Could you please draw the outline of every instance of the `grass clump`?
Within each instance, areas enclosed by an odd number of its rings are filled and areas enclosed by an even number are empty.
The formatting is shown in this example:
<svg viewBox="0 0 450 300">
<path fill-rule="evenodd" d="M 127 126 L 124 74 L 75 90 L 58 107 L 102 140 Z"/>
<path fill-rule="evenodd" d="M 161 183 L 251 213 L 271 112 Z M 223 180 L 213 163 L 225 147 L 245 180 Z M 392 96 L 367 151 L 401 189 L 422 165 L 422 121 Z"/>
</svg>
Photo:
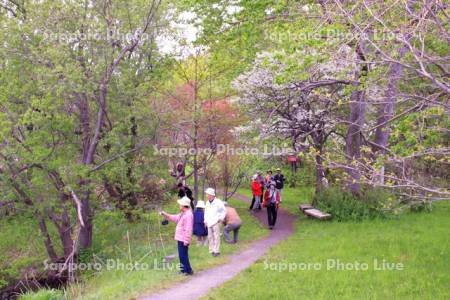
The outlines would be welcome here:
<svg viewBox="0 0 450 300">
<path fill-rule="evenodd" d="M 347 191 L 337 186 L 333 186 L 317 192 L 314 196 L 314 205 L 319 209 L 325 212 L 332 214 L 334 220 L 341 221 L 360 221 L 365 219 L 382 218 L 387 218 L 395 216 L 405 211 L 408 206 L 403 204 L 401 200 L 397 198 L 395 194 L 380 188 L 364 189 L 358 197 Z"/>
</svg>

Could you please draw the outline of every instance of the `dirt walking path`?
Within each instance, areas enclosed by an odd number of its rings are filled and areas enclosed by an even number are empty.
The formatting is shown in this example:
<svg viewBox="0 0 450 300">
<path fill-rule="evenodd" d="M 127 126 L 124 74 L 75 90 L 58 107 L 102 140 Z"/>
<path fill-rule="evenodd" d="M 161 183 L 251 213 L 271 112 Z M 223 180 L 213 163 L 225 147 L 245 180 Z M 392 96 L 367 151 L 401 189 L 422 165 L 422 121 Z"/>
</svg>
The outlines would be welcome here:
<svg viewBox="0 0 450 300">
<path fill-rule="evenodd" d="M 287 238 L 293 231 L 293 224 L 296 217 L 281 208 L 278 212 L 277 224 L 268 237 L 256 241 L 250 244 L 246 250 L 231 255 L 228 262 L 224 264 L 195 274 L 188 280 L 182 282 L 168 289 L 149 295 L 138 298 L 140 300 L 155 300 L 159 299 L 164 300 L 170 299 L 185 300 L 197 299 L 208 294 L 209 290 L 219 286 L 226 282 L 251 265 L 262 256 L 274 245 Z M 261 223 L 267 226 L 267 214 L 265 208 L 263 210 L 254 214 Z M 248 198 L 242 195 L 235 195 L 234 198 L 248 202 Z"/>
</svg>

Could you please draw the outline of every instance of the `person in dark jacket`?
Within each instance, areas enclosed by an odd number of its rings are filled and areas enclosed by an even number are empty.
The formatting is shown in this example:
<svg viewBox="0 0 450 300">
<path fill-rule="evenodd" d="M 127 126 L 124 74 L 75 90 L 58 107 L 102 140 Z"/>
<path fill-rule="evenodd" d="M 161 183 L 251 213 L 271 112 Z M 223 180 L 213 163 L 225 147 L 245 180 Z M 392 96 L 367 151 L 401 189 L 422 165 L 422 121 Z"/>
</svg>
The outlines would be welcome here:
<svg viewBox="0 0 450 300">
<path fill-rule="evenodd" d="M 276 186 L 276 184 L 273 180 L 270 184 L 270 188 L 266 190 L 264 197 L 263 207 L 267 208 L 268 220 L 269 229 L 273 229 L 276 223 L 277 219 L 277 213 L 279 208 L 280 202 L 280 195 L 278 191 L 275 186 Z"/>
<path fill-rule="evenodd" d="M 275 187 L 278 191 L 280 196 L 280 201 L 282 201 L 282 190 L 284 186 L 284 182 L 285 180 L 284 176 L 281 172 L 281 169 L 279 168 L 276 169 L 276 174 L 273 178 L 273 179 L 275 182 Z"/>
<path fill-rule="evenodd" d="M 272 170 L 268 170 L 266 174 L 266 176 L 264 180 L 264 185 L 268 190 L 270 187 L 270 182 L 272 182 L 274 178 L 273 175 Z"/>
<path fill-rule="evenodd" d="M 177 183 L 181 183 L 184 187 L 186 185 L 185 170 L 184 164 L 180 162 L 179 163 L 178 162 L 174 171 L 170 171 L 170 175 L 176 178 L 177 182 Z"/>
<path fill-rule="evenodd" d="M 186 185 L 181 184 L 183 183 L 179 183 L 178 186 L 179 191 L 178 192 L 178 198 L 180 199 L 184 197 L 184 196 L 188 197 L 191 201 L 191 203 L 190 205 L 192 210 L 194 210 L 195 206 L 194 205 L 194 200 L 192 190 Z"/>
<path fill-rule="evenodd" d="M 205 246 L 207 243 L 207 237 L 208 233 L 207 228 L 204 223 L 204 216 L 205 202 L 200 200 L 197 204 L 196 208 L 194 212 L 194 217 L 193 234 L 196 236 L 197 240 L 197 245 L 201 246 Z"/>
</svg>

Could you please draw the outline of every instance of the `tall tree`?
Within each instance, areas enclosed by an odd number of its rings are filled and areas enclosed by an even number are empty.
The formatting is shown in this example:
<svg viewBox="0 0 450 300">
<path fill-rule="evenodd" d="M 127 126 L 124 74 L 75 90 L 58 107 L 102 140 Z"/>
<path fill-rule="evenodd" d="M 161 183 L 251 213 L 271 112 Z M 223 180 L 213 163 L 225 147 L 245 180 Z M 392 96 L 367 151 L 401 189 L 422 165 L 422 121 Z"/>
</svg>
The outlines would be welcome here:
<svg viewBox="0 0 450 300">
<path fill-rule="evenodd" d="M 146 64 L 141 58 L 149 52 L 139 50 L 142 46 L 153 47 L 154 40 L 147 38 L 156 34 L 155 25 L 161 14 L 159 1 L 152 1 L 146 5 L 138 0 L 134 6 L 114 4 L 109 1 L 52 1 L 24 2 L 22 9 L 27 12 L 19 17 L 11 13 L 1 16 L 2 29 L 0 33 L 5 38 L 0 49 L 2 59 L 1 72 L 2 137 L 1 157 L 3 165 L 8 166 L 9 171 L 3 173 L 8 191 L 12 191 L 37 215 L 49 257 L 53 260 L 57 259 L 55 248 L 47 229 L 47 219 L 57 228 L 64 251 L 63 257 L 67 263 L 80 250 L 89 248 L 92 244 L 93 222 L 94 213 L 91 206 L 93 190 L 100 182 L 101 174 L 112 161 L 111 145 L 107 141 L 117 134 L 116 130 L 122 119 L 117 111 L 127 106 L 116 99 L 122 99 L 117 89 L 121 80 L 126 80 L 126 73 L 144 69 Z M 126 36 L 120 33 L 130 32 Z"/>
</svg>

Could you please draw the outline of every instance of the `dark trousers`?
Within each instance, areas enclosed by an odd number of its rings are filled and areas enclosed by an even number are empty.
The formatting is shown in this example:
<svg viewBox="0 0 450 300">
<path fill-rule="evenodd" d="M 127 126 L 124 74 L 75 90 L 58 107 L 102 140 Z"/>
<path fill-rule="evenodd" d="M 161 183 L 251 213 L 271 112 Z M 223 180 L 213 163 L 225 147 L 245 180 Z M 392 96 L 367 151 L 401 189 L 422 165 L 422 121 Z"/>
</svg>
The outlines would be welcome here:
<svg viewBox="0 0 450 300">
<path fill-rule="evenodd" d="M 239 230 L 241 226 L 240 222 L 239 224 L 227 224 L 224 228 L 224 236 L 226 241 L 230 243 L 232 242 L 237 243 L 238 239 Z M 231 240 L 230 232 L 233 231 L 233 240 Z"/>
<path fill-rule="evenodd" d="M 250 210 L 254 209 L 254 205 L 256 201 L 255 196 L 254 194 L 252 197 L 252 201 L 250 206 L 249 208 Z M 258 208 L 259 209 L 261 209 L 262 196 L 260 196 L 260 202 Z"/>
<path fill-rule="evenodd" d="M 270 226 L 274 226 L 276 222 L 277 218 L 277 209 L 275 204 L 269 204 L 267 207 L 268 221 L 268 225 Z"/>
<path fill-rule="evenodd" d="M 185 246 L 182 241 L 178 241 L 178 250 L 179 258 L 181 266 L 181 272 L 184 273 L 188 273 L 188 274 L 192 273 L 192 269 L 190 265 L 188 254 L 188 252 L 189 246 Z"/>
<path fill-rule="evenodd" d="M 255 196 L 253 195 L 251 204 L 249 208 L 250 210 L 254 208 L 253 207 L 255 202 Z"/>
<path fill-rule="evenodd" d="M 264 190 L 262 187 L 262 193 L 259 206 L 258 209 L 261 209 L 261 204 L 263 201 Z M 255 202 L 255 197 L 253 194 L 252 199 L 252 201 L 250 206 L 249 209 L 252 210 Z"/>
</svg>

